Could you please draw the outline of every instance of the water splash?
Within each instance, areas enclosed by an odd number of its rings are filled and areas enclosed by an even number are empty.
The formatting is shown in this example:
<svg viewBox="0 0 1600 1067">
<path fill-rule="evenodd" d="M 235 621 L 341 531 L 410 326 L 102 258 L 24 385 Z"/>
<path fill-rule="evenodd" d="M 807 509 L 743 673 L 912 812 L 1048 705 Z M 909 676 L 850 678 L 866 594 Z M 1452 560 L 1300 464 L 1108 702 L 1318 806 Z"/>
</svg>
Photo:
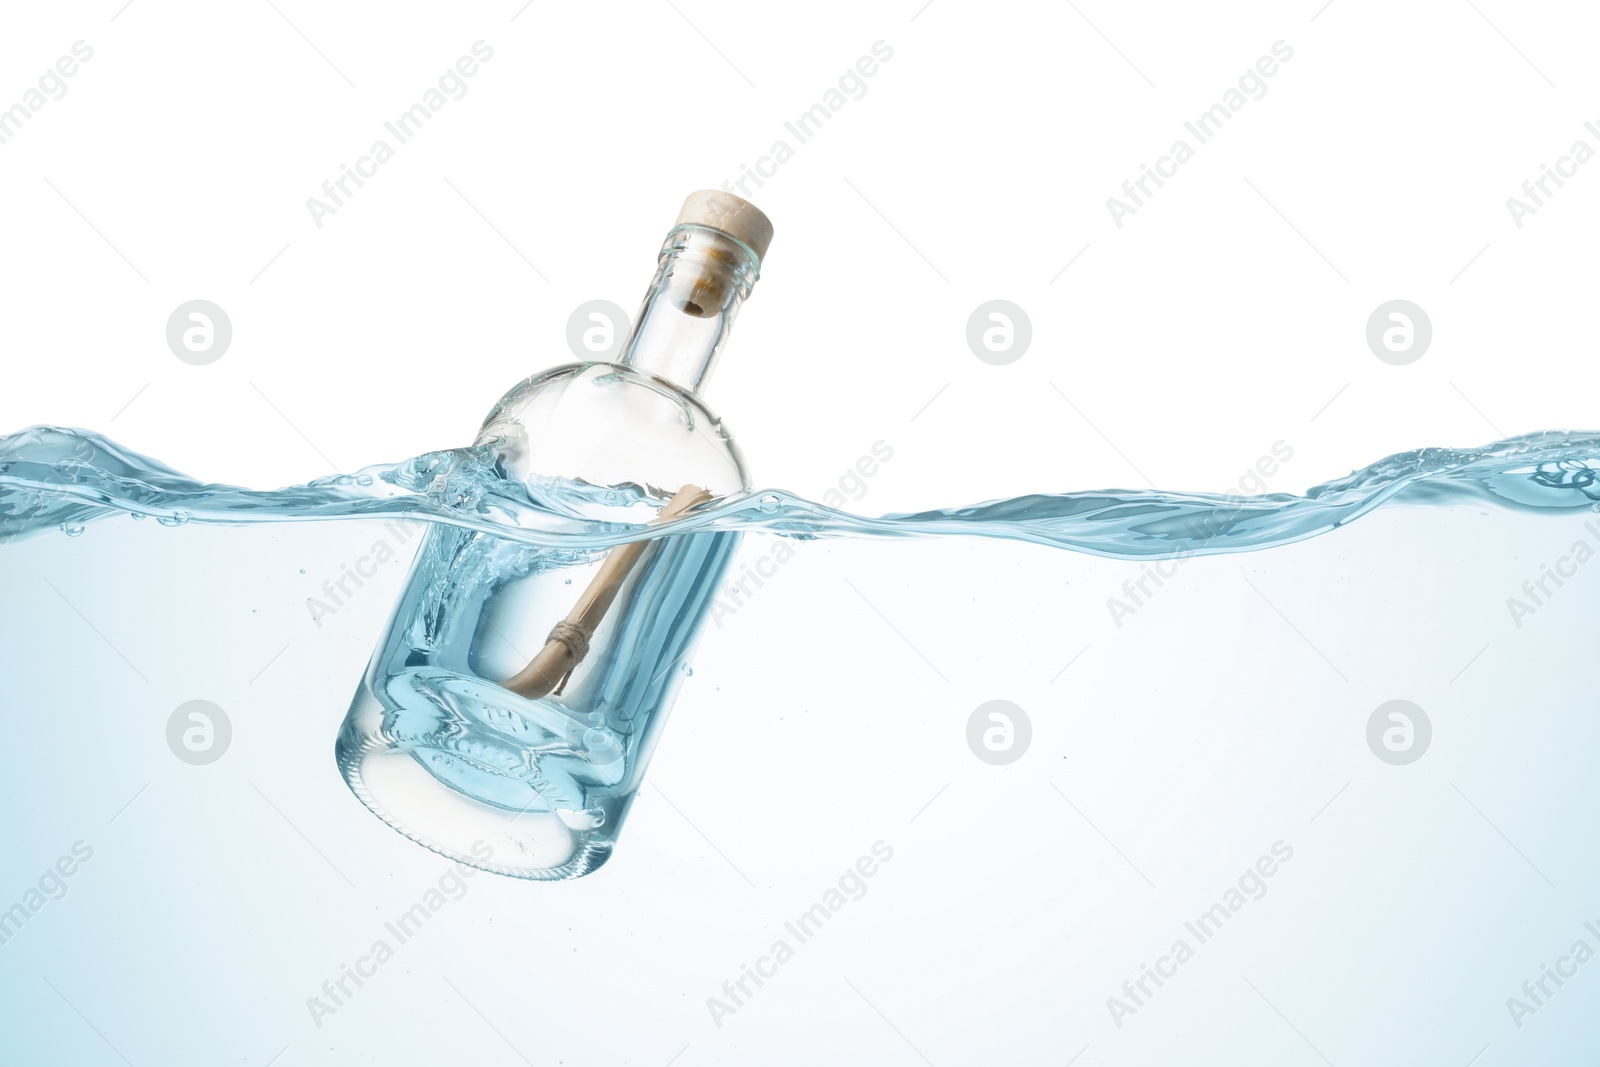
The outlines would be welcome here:
<svg viewBox="0 0 1600 1067">
<path fill-rule="evenodd" d="M 535 546 L 593 549 L 676 531 L 761 531 L 801 538 L 834 537 L 975 536 L 1022 541 L 1121 559 L 1147 558 L 1171 554 L 1207 555 L 1270 548 L 1333 531 L 1390 502 L 1420 505 L 1485 504 L 1528 512 L 1585 510 L 1600 501 L 1600 433 L 1547 431 L 1505 439 L 1476 449 L 1427 448 L 1396 454 L 1298 495 L 1276 493 L 1253 496 L 1124 489 L 1033 494 L 972 505 L 869 518 L 840 511 L 782 490 L 766 489 L 724 498 L 674 522 L 650 526 L 581 517 L 586 504 L 631 504 L 650 494 L 645 487 L 576 486 L 565 482 L 525 485 L 502 476 L 491 446 L 445 450 L 268 492 L 199 481 L 91 431 L 43 426 L 0 438 L 0 542 L 49 530 L 73 532 L 113 514 L 150 517 L 165 525 L 325 521 L 344 519 L 408 519 L 456 526 Z"/>
</svg>

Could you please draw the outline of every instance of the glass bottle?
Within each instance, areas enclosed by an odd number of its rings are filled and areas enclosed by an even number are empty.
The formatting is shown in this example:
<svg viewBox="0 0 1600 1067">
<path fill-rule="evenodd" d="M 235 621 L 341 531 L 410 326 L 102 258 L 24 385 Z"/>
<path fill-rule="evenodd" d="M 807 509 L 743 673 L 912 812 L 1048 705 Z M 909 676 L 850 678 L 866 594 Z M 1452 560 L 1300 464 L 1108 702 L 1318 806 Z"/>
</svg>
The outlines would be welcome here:
<svg viewBox="0 0 1600 1067">
<path fill-rule="evenodd" d="M 402 834 L 452 859 L 504 874 L 533 879 L 578 878 L 608 859 L 739 537 L 732 532 L 680 534 L 603 549 L 537 547 L 457 527 L 436 526 L 426 536 L 397 607 L 353 701 L 336 744 L 337 763 L 357 798 Z M 729 193 L 692 193 L 660 252 L 656 275 L 618 362 L 567 364 L 536 375 L 514 386 L 490 412 L 475 442 L 543 508 L 586 521 L 646 524 L 750 487 L 741 455 L 722 423 L 698 395 L 720 354 L 738 309 L 751 290 L 773 231 L 758 209 Z"/>
</svg>

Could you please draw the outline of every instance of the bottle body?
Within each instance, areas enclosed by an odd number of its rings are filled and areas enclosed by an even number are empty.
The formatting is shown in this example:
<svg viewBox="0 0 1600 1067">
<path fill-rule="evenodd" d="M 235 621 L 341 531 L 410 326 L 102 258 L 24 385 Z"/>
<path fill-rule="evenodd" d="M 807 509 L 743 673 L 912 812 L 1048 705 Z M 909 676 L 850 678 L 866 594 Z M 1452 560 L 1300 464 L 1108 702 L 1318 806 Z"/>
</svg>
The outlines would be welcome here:
<svg viewBox="0 0 1600 1067">
<path fill-rule="evenodd" d="M 556 691 L 532 700 L 500 685 L 528 663 L 599 572 L 610 550 L 536 547 L 443 525 L 428 532 L 389 627 L 356 694 L 336 747 L 340 769 L 357 796 L 385 821 L 416 841 L 459 861 L 524 878 L 559 879 L 587 874 L 608 858 L 688 663 L 689 655 L 737 544 L 737 533 L 686 534 L 654 539 L 631 569 L 582 657 Z M 477 444 L 492 451 L 506 477 L 520 479 L 542 505 L 582 520 L 647 524 L 682 485 L 696 485 L 717 497 L 750 488 L 742 460 L 719 420 L 695 395 L 670 382 L 615 363 L 558 367 L 521 383 L 490 413 Z"/>
<path fill-rule="evenodd" d="M 399 603 L 356 694 L 336 744 L 337 763 L 356 796 L 395 829 L 454 860 L 532 880 L 569 878 L 593 871 L 609 857 L 739 539 L 736 533 L 681 533 L 605 547 L 535 546 L 482 532 L 439 526 L 427 533 Z M 570 364 L 530 377 L 505 395 L 486 420 L 475 442 L 497 487 L 508 481 L 540 509 L 594 526 L 629 529 L 678 516 L 705 502 L 751 488 L 733 439 L 698 395 L 759 272 L 772 227 L 755 206 L 721 191 L 691 193 L 659 253 L 656 274 L 619 362 Z"/>
</svg>

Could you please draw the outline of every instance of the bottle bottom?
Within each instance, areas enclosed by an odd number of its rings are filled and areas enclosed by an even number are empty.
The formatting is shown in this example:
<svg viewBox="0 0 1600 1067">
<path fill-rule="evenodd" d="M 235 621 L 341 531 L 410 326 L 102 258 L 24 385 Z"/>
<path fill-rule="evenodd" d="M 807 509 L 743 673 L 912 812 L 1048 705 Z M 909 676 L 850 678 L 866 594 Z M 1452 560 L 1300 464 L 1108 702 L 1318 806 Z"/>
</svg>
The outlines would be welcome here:
<svg viewBox="0 0 1600 1067">
<path fill-rule="evenodd" d="M 437 749 L 397 749 L 377 741 L 349 753 L 340 752 L 339 767 L 347 783 L 358 799 L 383 821 L 413 841 L 455 861 L 495 873 L 532 880 L 562 880 L 580 877 L 597 869 L 610 857 L 613 842 L 572 827 L 560 814 L 549 811 L 511 809 L 479 800 L 445 783 L 428 769 L 429 762 L 460 758 Z"/>
<path fill-rule="evenodd" d="M 372 812 L 406 837 L 458 862 L 508 876 L 539 880 L 568 880 L 594 871 L 610 857 L 618 824 L 631 796 L 591 796 L 591 787 L 622 767 L 604 744 L 597 754 L 573 742 L 597 734 L 548 707 L 538 707 L 482 680 L 426 667 L 399 671 L 385 679 L 383 700 L 363 682 L 336 743 L 336 761 L 350 789 Z M 510 710 L 506 702 L 514 701 L 537 718 Z"/>
</svg>

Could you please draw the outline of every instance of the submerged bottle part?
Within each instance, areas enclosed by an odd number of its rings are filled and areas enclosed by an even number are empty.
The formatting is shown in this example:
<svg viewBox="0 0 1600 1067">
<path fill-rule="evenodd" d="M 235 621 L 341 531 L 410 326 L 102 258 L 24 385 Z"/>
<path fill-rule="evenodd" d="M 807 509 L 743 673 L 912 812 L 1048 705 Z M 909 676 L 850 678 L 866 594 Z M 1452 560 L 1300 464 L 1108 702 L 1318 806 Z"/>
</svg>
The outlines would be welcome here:
<svg viewBox="0 0 1600 1067">
<path fill-rule="evenodd" d="M 595 551 L 535 547 L 443 525 L 429 531 L 387 630 L 357 692 L 335 747 L 339 765 L 354 794 L 396 830 L 453 859 L 507 875 L 538 879 L 572 878 L 594 870 L 609 857 L 739 538 L 733 533 L 677 534 Z M 727 193 L 691 194 L 660 253 L 656 275 L 619 362 L 560 365 L 517 384 L 490 412 L 477 439 L 504 473 L 547 509 L 589 521 L 648 525 L 751 486 L 734 440 L 698 395 L 757 276 L 772 230 L 757 208 Z"/>
</svg>

